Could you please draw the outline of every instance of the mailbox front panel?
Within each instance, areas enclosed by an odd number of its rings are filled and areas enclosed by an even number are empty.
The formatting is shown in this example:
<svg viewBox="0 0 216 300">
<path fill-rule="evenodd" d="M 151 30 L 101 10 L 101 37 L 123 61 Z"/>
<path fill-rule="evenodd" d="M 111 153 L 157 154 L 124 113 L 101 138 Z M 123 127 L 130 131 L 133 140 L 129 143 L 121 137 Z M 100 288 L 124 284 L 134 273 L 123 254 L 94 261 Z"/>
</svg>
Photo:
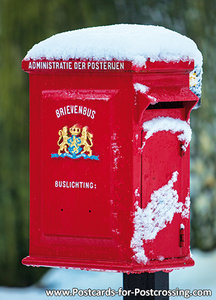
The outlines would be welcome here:
<svg viewBox="0 0 216 300">
<path fill-rule="evenodd" d="M 43 209 L 42 207 L 44 235 L 47 235 L 92 238 L 111 238 L 110 205 L 110 175 L 109 168 L 110 146 L 110 99 L 114 94 L 92 93 L 85 91 L 81 93 L 71 90 L 69 91 L 43 91 L 41 104 L 42 118 L 42 168 L 41 181 L 43 193 L 42 197 Z"/>
<path fill-rule="evenodd" d="M 128 103 L 132 98 L 126 89 L 122 91 L 119 87 L 121 83 L 116 76 L 112 82 L 112 88 L 106 88 L 108 81 L 101 76 L 97 79 L 82 76 L 82 81 L 76 76 L 72 77 L 62 76 L 53 78 L 36 76 L 32 76 L 30 88 L 35 93 L 31 99 L 31 134 L 30 149 L 31 165 L 30 180 L 31 184 L 30 233 L 32 237 L 30 245 L 30 257 L 48 257 L 53 260 L 64 259 L 77 261 L 81 259 L 96 261 L 101 260 L 118 261 L 123 259 L 128 260 L 131 256 L 131 249 L 125 250 L 130 237 L 127 233 L 132 229 L 132 224 L 128 221 L 130 212 L 132 189 L 131 159 L 132 155 L 132 146 L 130 142 L 132 134 L 132 126 L 128 125 L 132 119 L 131 107 Z M 120 122 L 125 122 L 125 131 L 120 126 Z"/>
</svg>

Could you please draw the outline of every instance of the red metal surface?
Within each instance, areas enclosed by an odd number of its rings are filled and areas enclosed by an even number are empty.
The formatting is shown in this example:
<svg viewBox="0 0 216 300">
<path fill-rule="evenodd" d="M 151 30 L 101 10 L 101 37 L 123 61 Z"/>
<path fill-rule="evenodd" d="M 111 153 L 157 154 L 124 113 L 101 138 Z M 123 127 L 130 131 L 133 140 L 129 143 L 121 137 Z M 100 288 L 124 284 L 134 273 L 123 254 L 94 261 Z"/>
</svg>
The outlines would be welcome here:
<svg viewBox="0 0 216 300">
<path fill-rule="evenodd" d="M 180 201 L 184 203 L 189 187 L 189 147 L 183 157 L 179 151 L 180 147 L 176 136 L 168 132 L 160 132 L 149 140 L 142 153 L 140 149 L 142 142 L 142 126 L 143 122 L 159 116 L 166 116 L 188 120 L 192 108 L 199 99 L 189 89 L 189 73 L 193 68 L 193 62 L 170 63 L 160 62 L 147 62 L 146 68 L 139 69 L 128 62 L 118 62 L 123 65 L 122 69 L 109 70 L 98 62 L 99 70 L 85 67 L 74 69 L 74 65 L 82 67 L 82 62 L 71 60 L 73 69 L 41 69 L 43 62 L 48 63 L 45 59 L 38 62 L 38 68 L 29 69 L 29 63 L 34 61 L 23 61 L 22 68 L 30 74 L 30 251 L 30 255 L 21 261 L 26 265 L 68 267 L 86 269 L 113 270 L 127 272 L 153 272 L 161 270 L 167 271 L 177 268 L 193 265 L 189 250 L 190 228 L 189 218 L 182 220 L 179 215 L 175 215 L 172 222 L 163 229 L 151 243 L 144 243 L 146 254 L 150 259 L 147 264 L 135 262 L 134 253 L 130 246 L 134 230 L 133 218 L 135 210 L 135 203 L 138 199 L 140 207 L 145 207 L 149 201 L 152 192 L 167 183 L 167 178 L 172 175 L 173 169 L 178 169 L 180 178 L 175 186 L 178 192 Z M 68 157 L 54 157 L 50 155 L 58 152 L 59 131 L 65 126 L 69 128 L 78 123 L 81 128 L 87 126 L 93 137 L 92 155 L 98 156 L 98 160 L 81 158 L 75 159 Z M 133 84 L 138 82 L 151 88 L 151 95 L 165 105 L 151 110 L 149 98 L 134 89 Z M 180 226 L 183 222 L 185 227 L 184 246 L 180 241 Z M 140 196 L 134 195 L 137 189 L 141 191 Z M 158 256 L 163 256 L 165 260 L 159 261 Z M 86 60 L 84 66 L 89 66 Z"/>
</svg>

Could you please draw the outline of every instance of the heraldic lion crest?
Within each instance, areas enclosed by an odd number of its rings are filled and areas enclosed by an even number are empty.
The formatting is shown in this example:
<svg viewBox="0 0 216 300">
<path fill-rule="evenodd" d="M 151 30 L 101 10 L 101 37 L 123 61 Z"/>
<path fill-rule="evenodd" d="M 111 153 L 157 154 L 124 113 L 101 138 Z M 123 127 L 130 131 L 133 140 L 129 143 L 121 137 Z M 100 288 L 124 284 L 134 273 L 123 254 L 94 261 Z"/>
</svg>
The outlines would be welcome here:
<svg viewBox="0 0 216 300">
<path fill-rule="evenodd" d="M 58 153 L 55 153 L 51 154 L 52 159 L 53 158 L 58 157 L 68 157 L 74 159 L 80 158 L 82 157 L 86 159 L 88 158 L 94 160 L 99 160 L 98 156 L 96 156 L 92 154 L 93 141 L 93 134 L 89 132 L 88 127 L 84 126 L 82 129 L 80 125 L 76 124 L 69 128 L 67 127 L 69 126 L 64 126 L 58 133 L 59 137 L 57 143 L 58 147 Z"/>
</svg>

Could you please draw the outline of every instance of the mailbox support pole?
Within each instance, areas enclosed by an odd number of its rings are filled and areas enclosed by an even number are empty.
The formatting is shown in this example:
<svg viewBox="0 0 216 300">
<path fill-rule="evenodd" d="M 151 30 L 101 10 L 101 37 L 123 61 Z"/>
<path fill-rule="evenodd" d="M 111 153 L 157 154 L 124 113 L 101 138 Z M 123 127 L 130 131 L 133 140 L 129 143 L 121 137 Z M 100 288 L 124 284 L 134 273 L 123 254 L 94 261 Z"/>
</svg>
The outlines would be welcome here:
<svg viewBox="0 0 216 300">
<path fill-rule="evenodd" d="M 123 273 L 123 289 L 129 291 L 130 289 L 133 293 L 134 292 L 136 288 L 142 290 L 168 290 L 169 288 L 169 273 L 166 273 L 161 271 L 161 272 L 152 273 L 130 274 Z M 134 296 L 136 295 L 132 294 L 128 296 L 124 296 L 124 300 L 156 300 L 168 300 L 170 296 L 146 296 L 140 295 Z"/>
</svg>

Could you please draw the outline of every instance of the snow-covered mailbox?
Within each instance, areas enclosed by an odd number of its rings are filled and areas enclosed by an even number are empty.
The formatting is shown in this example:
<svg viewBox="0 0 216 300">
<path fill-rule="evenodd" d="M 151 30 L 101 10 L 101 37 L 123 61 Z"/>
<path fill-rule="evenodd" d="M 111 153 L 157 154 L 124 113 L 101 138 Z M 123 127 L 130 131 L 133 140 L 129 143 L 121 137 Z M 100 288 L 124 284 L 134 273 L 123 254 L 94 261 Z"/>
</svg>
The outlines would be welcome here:
<svg viewBox="0 0 216 300">
<path fill-rule="evenodd" d="M 114 25 L 105 27 L 91 28 L 58 34 L 34 46 L 25 57 L 22 64 L 23 70 L 29 73 L 30 82 L 30 255 L 22 260 L 24 265 L 69 267 L 85 269 L 112 270 L 127 272 L 135 272 L 167 270 L 194 265 L 190 254 L 190 208 L 189 167 L 190 157 L 189 146 L 191 135 L 189 120 L 191 110 L 196 105 L 200 91 L 202 57 L 194 42 L 184 36 L 162 27 L 138 25 Z M 191 89 L 189 82 L 191 72 Z"/>
</svg>

